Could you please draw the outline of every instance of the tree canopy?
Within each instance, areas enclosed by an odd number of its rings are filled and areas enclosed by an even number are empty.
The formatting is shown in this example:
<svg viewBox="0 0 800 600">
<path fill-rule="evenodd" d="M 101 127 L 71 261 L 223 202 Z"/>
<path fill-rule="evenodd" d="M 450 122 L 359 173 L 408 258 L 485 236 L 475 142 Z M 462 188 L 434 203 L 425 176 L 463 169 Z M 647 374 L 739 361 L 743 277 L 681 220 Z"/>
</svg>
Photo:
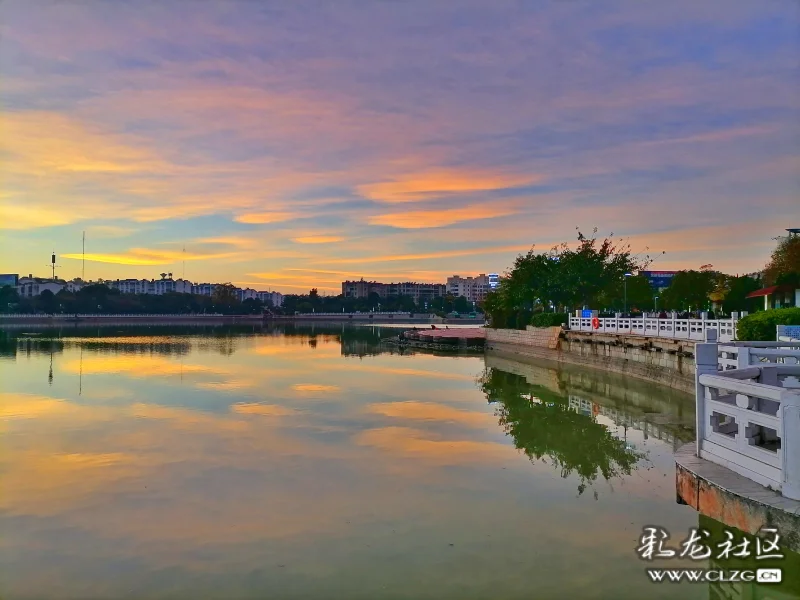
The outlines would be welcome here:
<svg viewBox="0 0 800 600">
<path fill-rule="evenodd" d="M 710 301 L 709 296 L 715 288 L 718 273 L 710 271 L 685 270 L 675 274 L 669 286 L 661 295 L 662 301 L 661 305 L 667 310 L 703 310 L 709 307 Z"/>
<path fill-rule="evenodd" d="M 764 272 L 764 284 L 768 286 L 775 285 L 800 285 L 800 236 L 796 235 L 789 236 L 780 238 L 777 245 L 772 254 L 769 262 L 766 266 Z"/>
<path fill-rule="evenodd" d="M 632 255 L 630 245 L 619 241 L 615 242 L 611 236 L 598 240 L 595 229 L 589 237 L 578 230 L 575 248 L 564 242 L 543 253 L 536 253 L 533 248 L 527 253 L 517 257 L 512 268 L 501 281 L 499 289 L 490 293 L 484 305 L 485 310 L 493 316 L 493 322 L 516 320 L 517 326 L 525 326 L 520 322 L 529 319 L 529 314 L 538 310 L 560 310 L 568 312 L 576 308 L 604 306 L 608 308 L 623 308 L 625 293 L 625 275 L 645 269 L 652 261 L 649 255 L 642 257 Z M 648 309 L 654 295 L 645 277 L 628 277 L 628 306 L 639 305 Z"/>
</svg>

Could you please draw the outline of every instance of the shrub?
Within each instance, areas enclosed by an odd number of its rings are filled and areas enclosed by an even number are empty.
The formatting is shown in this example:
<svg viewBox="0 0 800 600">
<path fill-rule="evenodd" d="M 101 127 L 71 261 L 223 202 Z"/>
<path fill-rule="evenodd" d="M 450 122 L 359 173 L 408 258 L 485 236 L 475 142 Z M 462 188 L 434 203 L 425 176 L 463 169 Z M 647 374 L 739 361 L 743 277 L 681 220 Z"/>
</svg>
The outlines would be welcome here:
<svg viewBox="0 0 800 600">
<path fill-rule="evenodd" d="M 530 320 L 530 325 L 534 327 L 542 327 L 559 326 L 568 323 L 568 315 L 561 313 L 548 313 L 542 312 L 534 315 Z"/>
<path fill-rule="evenodd" d="M 766 310 L 749 315 L 738 321 L 737 326 L 737 339 L 744 341 L 776 341 L 776 325 L 800 325 L 800 307 L 794 308 L 789 308 Z"/>
</svg>

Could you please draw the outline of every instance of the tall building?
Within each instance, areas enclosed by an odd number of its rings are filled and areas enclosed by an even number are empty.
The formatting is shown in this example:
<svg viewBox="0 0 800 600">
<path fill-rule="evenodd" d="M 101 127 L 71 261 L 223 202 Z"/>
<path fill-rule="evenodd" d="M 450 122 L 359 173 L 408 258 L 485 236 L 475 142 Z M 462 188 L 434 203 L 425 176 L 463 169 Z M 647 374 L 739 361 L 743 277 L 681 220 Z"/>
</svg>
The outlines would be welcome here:
<svg viewBox="0 0 800 600">
<path fill-rule="evenodd" d="M 383 283 L 372 281 L 361 280 L 357 281 L 342 281 L 342 296 L 350 298 L 367 298 L 372 292 L 383 298 L 398 296 L 407 296 L 412 298 L 418 303 L 428 301 L 436 297 L 440 297 L 446 295 L 446 286 L 442 284 L 420 283 L 415 282 Z"/>
<path fill-rule="evenodd" d="M 471 302 L 480 302 L 484 300 L 491 287 L 490 277 L 485 274 L 481 274 L 475 277 L 462 277 L 455 275 L 447 278 L 447 293 L 456 296 L 462 296 Z"/>
</svg>

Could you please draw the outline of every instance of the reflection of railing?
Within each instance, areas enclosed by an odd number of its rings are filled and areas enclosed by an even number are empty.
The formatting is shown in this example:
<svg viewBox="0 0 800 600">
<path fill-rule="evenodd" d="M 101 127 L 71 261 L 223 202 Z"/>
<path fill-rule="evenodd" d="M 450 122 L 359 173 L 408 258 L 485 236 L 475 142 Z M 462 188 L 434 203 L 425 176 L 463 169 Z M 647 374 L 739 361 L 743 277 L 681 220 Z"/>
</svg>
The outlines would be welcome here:
<svg viewBox="0 0 800 600">
<path fill-rule="evenodd" d="M 599 328 L 595 328 L 592 323 L 593 318 L 570 317 L 569 322 L 569 330 L 602 333 L 608 333 L 692 340 L 704 341 L 706 331 L 712 329 L 718 332 L 718 340 L 723 341 L 731 341 L 735 339 L 736 331 L 736 320 L 732 319 L 709 320 L 701 319 L 615 318 L 604 318 L 598 319 Z"/>
<path fill-rule="evenodd" d="M 800 499 L 800 392 L 793 389 L 799 387 L 800 366 L 777 363 L 777 359 L 794 358 L 786 354 L 795 351 L 749 346 L 739 346 L 736 361 L 748 358 L 748 366 L 729 368 L 720 360 L 733 361 L 727 356 L 732 346 L 719 346 L 715 343 L 696 344 L 697 455 L 724 466 L 761 484 L 780 491 L 788 498 Z M 724 359 L 719 358 L 721 349 L 726 355 Z M 761 359 L 774 359 L 769 362 L 761 362 Z"/>
<path fill-rule="evenodd" d="M 673 445 L 675 440 L 673 433 L 658 425 L 636 417 L 612 407 L 607 407 L 575 395 L 569 394 L 569 406 L 577 412 L 588 415 L 600 415 L 609 419 L 616 425 L 642 431 L 646 436 L 653 437 Z"/>
</svg>

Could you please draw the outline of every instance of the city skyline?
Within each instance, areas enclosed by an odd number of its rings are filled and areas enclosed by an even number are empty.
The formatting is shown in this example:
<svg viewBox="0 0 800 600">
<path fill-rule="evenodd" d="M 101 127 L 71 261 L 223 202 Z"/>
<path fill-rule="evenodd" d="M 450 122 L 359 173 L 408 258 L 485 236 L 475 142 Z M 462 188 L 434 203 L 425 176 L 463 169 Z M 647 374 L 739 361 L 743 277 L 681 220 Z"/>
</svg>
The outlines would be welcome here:
<svg viewBox="0 0 800 600">
<path fill-rule="evenodd" d="M 271 4 L 206 1 L 189 10 L 189 3 L 45 3 L 10 0 L 0 5 L 0 111 L 3 190 L 0 194 L 0 271 L 43 276 L 52 250 L 57 253 L 60 278 L 80 277 L 82 233 L 86 231 L 86 279 L 151 278 L 163 271 L 194 281 L 213 281 L 286 293 L 335 292 L 346 279 L 439 283 L 454 275 L 505 272 L 518 254 L 575 239 L 575 227 L 628 240 L 634 253 L 661 254 L 651 269 L 682 270 L 708 264 L 731 274 L 762 270 L 779 235 L 795 222 L 799 195 L 798 4 L 792 1 L 643 4 L 635 2 L 459 3 L 395 3 Z"/>
</svg>

